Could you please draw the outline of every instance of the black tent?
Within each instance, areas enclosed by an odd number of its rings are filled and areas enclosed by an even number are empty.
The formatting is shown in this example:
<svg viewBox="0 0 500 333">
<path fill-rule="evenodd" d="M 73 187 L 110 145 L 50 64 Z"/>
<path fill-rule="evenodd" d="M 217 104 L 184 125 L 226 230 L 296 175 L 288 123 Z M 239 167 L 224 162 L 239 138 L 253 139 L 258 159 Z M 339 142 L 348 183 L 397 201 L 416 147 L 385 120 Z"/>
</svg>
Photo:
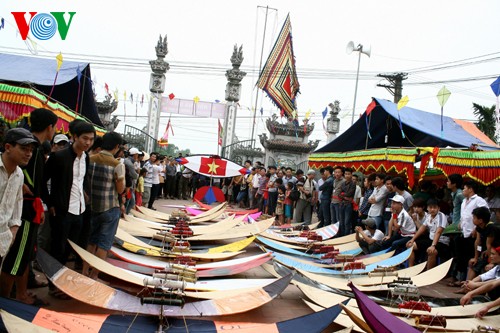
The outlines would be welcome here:
<svg viewBox="0 0 500 333">
<path fill-rule="evenodd" d="M 397 105 L 387 100 L 372 98 L 376 105 L 369 115 L 365 112 L 348 130 L 331 142 L 315 151 L 315 153 L 336 152 L 345 152 L 376 148 L 395 147 L 446 147 L 467 148 L 474 144 L 485 150 L 500 148 L 472 123 L 445 116 L 443 118 L 443 131 L 441 135 L 441 115 L 427 112 L 407 107 L 397 110 Z M 400 127 L 399 116 L 401 120 L 402 130 Z"/>
</svg>

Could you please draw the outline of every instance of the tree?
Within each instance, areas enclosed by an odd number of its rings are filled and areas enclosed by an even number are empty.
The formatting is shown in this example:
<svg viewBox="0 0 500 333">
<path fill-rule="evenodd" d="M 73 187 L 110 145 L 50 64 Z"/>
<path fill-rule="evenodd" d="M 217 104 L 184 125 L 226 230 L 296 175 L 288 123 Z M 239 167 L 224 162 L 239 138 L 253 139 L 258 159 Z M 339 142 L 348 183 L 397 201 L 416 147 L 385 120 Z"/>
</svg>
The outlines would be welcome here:
<svg viewBox="0 0 500 333">
<path fill-rule="evenodd" d="M 474 115 L 478 118 L 478 122 L 476 124 L 480 131 L 481 131 L 485 134 L 491 139 L 495 142 L 499 142 L 495 136 L 495 129 L 496 124 L 495 119 L 495 105 L 488 107 L 473 103 L 473 111 Z"/>
</svg>

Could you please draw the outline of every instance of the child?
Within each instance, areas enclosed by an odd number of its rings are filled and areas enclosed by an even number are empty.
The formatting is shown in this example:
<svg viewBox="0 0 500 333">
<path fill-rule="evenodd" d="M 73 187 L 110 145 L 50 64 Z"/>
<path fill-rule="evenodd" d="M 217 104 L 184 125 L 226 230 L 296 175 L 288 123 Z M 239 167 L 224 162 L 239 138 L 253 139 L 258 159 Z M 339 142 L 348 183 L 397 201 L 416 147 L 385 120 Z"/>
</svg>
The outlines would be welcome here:
<svg viewBox="0 0 500 333">
<path fill-rule="evenodd" d="M 292 191 L 294 186 L 293 182 L 288 182 L 286 187 L 284 204 L 285 210 L 284 212 L 287 224 L 291 223 L 292 213 L 292 208 L 293 202 L 290 198 L 290 194 Z"/>
<path fill-rule="evenodd" d="M 278 187 L 278 193 L 277 204 L 275 212 L 275 214 L 278 220 L 279 225 L 283 225 L 284 223 L 284 208 L 285 194 L 286 190 L 284 186 L 282 186 L 282 185 Z"/>
<path fill-rule="evenodd" d="M 413 237 L 407 244 L 408 248 L 413 247 L 413 251 L 409 259 L 409 266 L 413 266 L 415 262 L 415 252 L 417 251 L 422 253 L 425 251 L 427 255 L 427 270 L 428 270 L 436 266 L 438 255 L 442 261 L 446 260 L 450 257 L 449 244 L 449 237 L 441 235 L 448 224 L 447 218 L 443 213 L 439 211 L 439 206 L 437 200 L 433 199 L 429 199 L 427 202 L 427 207 L 429 215 L 418 230 Z M 430 235 L 425 237 L 424 233 L 428 230 Z M 419 239 L 422 234 L 424 236 Z"/>
<path fill-rule="evenodd" d="M 145 177 L 147 173 L 147 169 L 146 168 L 142 168 L 140 171 L 139 176 L 137 181 L 136 192 L 135 191 L 136 199 L 136 205 L 140 207 L 141 206 L 143 206 L 143 202 L 142 198 L 144 190 L 144 177 Z"/>
<path fill-rule="evenodd" d="M 477 275 L 481 274 L 488 263 L 488 258 L 489 260 L 492 244 L 496 235 L 496 230 L 493 222 L 490 221 L 490 210 L 486 207 L 477 207 L 472 212 L 473 218 L 473 222 L 476 227 L 476 236 L 475 247 L 476 249 L 474 258 L 470 259 L 467 280 L 473 280 Z"/>
</svg>

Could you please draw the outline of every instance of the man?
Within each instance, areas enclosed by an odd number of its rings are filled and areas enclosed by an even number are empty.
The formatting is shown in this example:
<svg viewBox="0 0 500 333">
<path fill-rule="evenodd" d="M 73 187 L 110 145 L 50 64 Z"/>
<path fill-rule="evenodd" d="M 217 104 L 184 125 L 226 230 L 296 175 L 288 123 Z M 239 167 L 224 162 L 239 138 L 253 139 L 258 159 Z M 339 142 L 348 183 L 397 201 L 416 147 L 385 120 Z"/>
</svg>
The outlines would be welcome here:
<svg viewBox="0 0 500 333">
<path fill-rule="evenodd" d="M 247 199 L 246 201 L 248 205 L 245 205 L 250 208 L 253 207 L 253 203 L 254 197 L 252 196 L 253 190 L 253 179 L 256 173 L 256 169 L 253 167 L 250 168 L 250 173 L 245 175 L 244 180 L 245 183 L 247 188 L 246 193 Z"/>
<path fill-rule="evenodd" d="M 352 220 L 354 197 L 356 190 L 356 184 L 353 180 L 352 174 L 353 170 L 350 168 L 344 168 L 344 181 L 340 187 L 340 192 L 338 196 L 339 202 L 338 208 L 339 228 L 338 236 L 345 236 L 351 234 L 352 230 Z"/>
<path fill-rule="evenodd" d="M 402 196 L 405 200 L 403 204 L 403 208 L 407 211 L 409 211 L 412 206 L 414 199 L 412 195 L 405 189 L 405 184 L 404 180 L 400 177 L 396 177 L 392 178 L 392 185 L 393 191 L 397 194 Z"/>
<path fill-rule="evenodd" d="M 384 222 L 383 226 L 383 230 L 381 227 L 381 231 L 382 231 L 387 235 L 389 228 L 389 223 L 391 219 L 392 215 L 391 208 L 391 203 L 390 199 L 394 197 L 396 194 L 392 185 L 392 177 L 390 176 L 386 176 L 384 180 L 384 185 L 387 189 L 387 193 L 384 205 L 384 209 L 382 217 Z M 404 209 L 404 204 L 403 207 Z"/>
<path fill-rule="evenodd" d="M 26 166 L 30 160 L 34 149 L 38 142 L 28 130 L 20 128 L 15 128 L 10 130 L 5 134 L 4 141 L 4 151 L 0 156 L 0 260 L 3 260 L 16 236 L 16 232 L 21 224 L 21 218 L 23 203 L 23 186 L 24 176 L 20 167 Z"/>
<path fill-rule="evenodd" d="M 467 280 L 471 280 L 483 272 L 488 263 L 492 245 L 495 239 L 500 241 L 500 228 L 491 221 L 490 220 L 490 212 L 487 207 L 479 207 L 473 210 L 473 222 L 476 228 L 476 238 L 474 248 L 476 249 L 474 258 L 469 261 L 469 269 L 467 277 Z"/>
<path fill-rule="evenodd" d="M 36 249 L 36 244 L 39 225 L 44 222 L 44 211 L 41 199 L 42 193 L 44 187 L 43 178 L 45 159 L 41 143 L 45 141 L 50 141 L 54 135 L 56 122 L 58 118 L 52 111 L 45 109 L 34 109 L 30 115 L 31 131 L 38 143 L 38 147 L 34 151 L 28 163 L 23 171 L 24 175 L 23 195 L 22 222 L 18 231 L 18 235 L 4 260 L 1 278 L 1 295 L 4 297 L 9 297 L 14 283 L 16 284 L 16 299 L 27 304 L 35 304 L 42 305 L 46 303 L 33 296 L 29 295 L 27 290 L 29 266 L 30 262 L 35 259 Z"/>
<path fill-rule="evenodd" d="M 120 216 L 120 209 L 121 205 L 118 198 L 125 191 L 125 166 L 114 158 L 114 154 L 119 151 L 122 142 L 122 138 L 120 134 L 115 132 L 108 132 L 103 136 L 102 149 L 100 153 L 90 157 L 90 164 L 88 176 L 90 180 L 89 184 L 92 215 L 91 224 L 91 231 L 87 249 L 91 253 L 104 260 L 114 241 L 114 237 L 117 229 Z M 84 262 L 82 273 L 93 278 L 97 278 L 99 272 L 95 267 L 89 275 L 89 264 Z"/>
<path fill-rule="evenodd" d="M 451 193 L 453 204 L 452 223 L 458 226 L 460 222 L 460 216 L 462 203 L 464 198 L 462 190 L 463 179 L 461 175 L 457 174 L 452 174 L 448 176 L 447 184 L 447 188 L 451 191 Z"/>
<path fill-rule="evenodd" d="M 305 182 L 302 186 L 298 188 L 300 195 L 295 207 L 294 222 L 299 223 L 303 222 L 305 226 L 306 225 L 310 225 L 312 218 L 312 210 L 313 206 L 317 200 L 318 196 L 318 186 L 315 180 L 316 171 L 311 169 L 307 173 L 307 177 Z"/>
<path fill-rule="evenodd" d="M 495 213 L 495 209 L 500 206 L 500 196 L 497 195 L 495 186 L 491 185 L 486 188 L 486 197 L 485 199 L 487 203 L 490 210 L 490 221 L 494 222 L 500 222 L 500 221 L 496 221 Z"/>
<path fill-rule="evenodd" d="M 258 167 L 254 167 L 252 170 L 252 174 L 253 174 L 251 186 L 250 199 L 251 203 L 250 208 L 254 209 L 258 207 L 258 203 L 257 194 L 259 186 L 261 175 L 261 169 Z"/>
<path fill-rule="evenodd" d="M 427 254 L 427 270 L 435 267 L 437 263 L 437 257 L 439 256 L 443 262 L 450 258 L 449 245 L 449 237 L 441 235 L 442 234 L 448 223 L 445 215 L 439 211 L 438 201 L 435 199 L 429 199 L 427 203 L 428 216 L 422 225 L 407 244 L 408 248 L 413 248 L 413 250 L 408 261 L 410 266 L 413 266 L 415 262 L 415 258 L 418 252 Z M 428 230 L 428 236 L 426 235 Z"/>
<path fill-rule="evenodd" d="M 266 214 L 265 208 L 264 191 L 265 191 L 267 187 L 267 183 L 270 177 L 270 173 L 266 173 L 266 169 L 262 166 L 260 169 L 260 176 L 258 179 L 258 183 L 257 190 L 255 196 L 255 200 L 257 203 L 259 210 L 264 214 Z"/>
<path fill-rule="evenodd" d="M 268 214 L 272 216 L 274 216 L 275 210 L 276 207 L 278 194 L 277 189 L 275 182 L 277 178 L 276 172 L 277 170 L 276 166 L 268 166 L 268 171 L 271 175 L 269 179 L 269 181 L 267 185 L 268 189 Z"/>
<path fill-rule="evenodd" d="M 292 174 L 292 169 L 291 167 L 287 167 L 285 170 L 285 175 L 283 178 L 283 186 L 285 186 L 286 187 L 288 182 L 292 182 L 295 184 L 297 181 L 296 176 L 295 178 Z"/>
<path fill-rule="evenodd" d="M 344 172 L 344 168 L 340 166 L 336 166 L 334 169 L 333 180 L 334 180 L 333 185 L 333 189 L 331 197 L 331 204 L 330 208 L 331 212 L 331 224 L 333 224 L 340 221 L 340 202 L 341 200 L 339 196 L 341 192 L 341 187 L 345 181 L 344 176 L 343 178 Z"/>
<path fill-rule="evenodd" d="M 323 223 L 323 217 L 321 207 L 321 195 L 322 191 L 319 190 L 318 192 L 317 213 L 318 221 L 321 223 Z M 325 172 L 325 168 L 322 168 L 319 170 L 320 174 L 320 178 L 317 183 L 318 183 L 318 189 L 323 185 L 326 179 Z"/>
<path fill-rule="evenodd" d="M 47 161 L 44 171 L 44 185 L 50 180 L 50 195 L 47 186 L 44 190 L 44 200 L 49 210 L 51 238 L 50 254 L 61 263 L 65 264 L 70 253 L 71 249 L 67 241 L 69 239 L 78 244 L 83 222 L 83 215 L 86 210 L 86 203 L 88 196 L 83 189 L 87 186 L 84 182 L 89 163 L 89 157 L 86 151 L 92 146 L 95 135 L 95 130 L 92 124 L 84 121 L 80 121 L 71 127 L 73 143 L 62 150 L 52 153 Z M 50 293 L 56 297 L 63 296 L 54 286 L 50 284 Z"/>
<path fill-rule="evenodd" d="M 352 175 L 353 181 L 356 185 L 356 188 L 354 196 L 353 208 L 353 212 L 352 216 L 351 221 L 352 232 L 355 232 L 354 227 L 360 225 L 362 219 L 359 218 L 359 212 L 360 204 L 362 196 L 362 190 L 360 185 L 360 181 L 363 181 L 363 177 L 362 174 L 353 173 Z"/>
<path fill-rule="evenodd" d="M 175 184 L 176 167 L 175 164 L 176 162 L 171 156 L 165 166 L 166 179 L 165 181 L 166 187 L 166 191 L 167 199 L 173 199 L 175 196 L 174 192 Z"/>
<path fill-rule="evenodd" d="M 320 227 L 327 226 L 331 224 L 331 215 L 330 211 L 331 199 L 333 188 L 333 183 L 334 181 L 332 175 L 333 171 L 333 167 L 327 166 L 324 170 L 324 174 L 325 180 L 323 184 L 319 188 L 321 195 L 320 199 L 321 203 L 320 208 L 322 212 L 323 221 L 317 226 Z"/>
<path fill-rule="evenodd" d="M 361 226 L 356 226 L 355 229 L 356 234 L 355 235 L 357 241 L 364 254 L 368 254 L 377 252 L 382 249 L 382 242 L 384 235 L 380 230 L 376 229 L 376 224 L 374 219 L 369 218 L 362 220 L 362 224 L 367 228 L 364 231 Z"/>
<path fill-rule="evenodd" d="M 474 180 L 470 180 L 464 183 L 463 193 L 464 199 L 462 202 L 460 214 L 460 222 L 458 226 L 462 231 L 462 235 L 455 240 L 458 242 L 457 248 L 458 252 L 456 254 L 458 259 L 457 262 L 457 270 L 460 275 L 459 277 L 461 281 L 466 277 L 469 260 L 474 257 L 475 251 L 474 245 L 475 239 L 473 236 L 475 229 L 472 212 L 476 207 L 488 207 L 487 202 L 476 194 L 478 185 Z"/>
<path fill-rule="evenodd" d="M 128 188 L 130 198 L 126 201 L 125 210 L 126 214 L 130 214 L 130 210 L 135 207 L 135 192 L 137 181 L 139 176 L 138 171 L 135 164 L 139 162 L 139 150 L 136 148 L 130 148 L 128 157 L 124 159 L 124 164 L 126 168 L 127 173 L 131 181 L 131 185 L 129 189 Z"/>
<path fill-rule="evenodd" d="M 193 173 L 190 169 L 183 167 L 183 168 L 179 184 L 179 191 L 178 198 L 184 200 L 188 200 L 190 197 L 189 182 L 190 184 Z"/>
<path fill-rule="evenodd" d="M 69 143 L 69 141 L 68 137 L 64 134 L 58 134 L 54 136 L 53 141 L 52 148 L 52 152 L 58 151 L 63 149 L 67 147 Z"/>
<path fill-rule="evenodd" d="M 143 206 L 147 206 L 149 203 L 151 196 L 152 198 L 153 176 L 153 166 L 155 165 L 158 155 L 158 153 L 154 152 L 152 152 L 148 161 L 146 161 L 143 167 L 147 170 L 146 176 L 144 178 L 144 185 L 143 202 Z M 159 179 L 158 182 L 159 184 Z"/>
<path fill-rule="evenodd" d="M 383 222 L 383 208 L 388 191 L 384 184 L 385 174 L 376 173 L 374 182 L 374 188 L 373 192 L 369 198 L 368 201 L 371 205 L 367 216 L 372 218 L 376 221 L 377 225 L 377 229 L 381 229 Z"/>
<path fill-rule="evenodd" d="M 384 237 L 383 248 L 390 248 L 392 250 L 404 249 L 415 234 L 416 230 L 416 226 L 412 218 L 403 207 L 404 199 L 401 195 L 396 195 L 391 199 L 391 209 L 392 217 L 389 223 L 388 232 L 386 236 Z"/>
</svg>

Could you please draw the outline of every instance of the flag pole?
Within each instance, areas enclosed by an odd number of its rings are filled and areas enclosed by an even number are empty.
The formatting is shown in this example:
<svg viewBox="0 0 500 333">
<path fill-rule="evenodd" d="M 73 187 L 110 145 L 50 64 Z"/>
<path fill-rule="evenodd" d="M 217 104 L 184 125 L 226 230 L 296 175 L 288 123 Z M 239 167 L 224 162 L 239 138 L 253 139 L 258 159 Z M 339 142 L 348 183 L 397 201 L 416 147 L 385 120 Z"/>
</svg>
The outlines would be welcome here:
<svg viewBox="0 0 500 333">
<path fill-rule="evenodd" d="M 277 11 L 279 10 L 273 8 L 269 8 L 269 5 L 264 8 L 266 9 L 265 14 L 265 20 L 263 33 L 261 51 L 259 66 L 259 73 L 262 69 L 262 64 L 264 48 L 265 39 L 267 27 L 268 13 L 270 9 L 273 10 Z M 252 147 L 253 148 L 255 148 L 255 142 L 254 137 L 255 131 L 256 115 L 256 111 L 258 103 L 259 95 L 259 89 L 257 89 L 256 92 L 255 104 L 253 110 L 252 135 L 251 133 Z M 258 6 L 258 8 L 263 8 L 262 6 Z"/>
</svg>

